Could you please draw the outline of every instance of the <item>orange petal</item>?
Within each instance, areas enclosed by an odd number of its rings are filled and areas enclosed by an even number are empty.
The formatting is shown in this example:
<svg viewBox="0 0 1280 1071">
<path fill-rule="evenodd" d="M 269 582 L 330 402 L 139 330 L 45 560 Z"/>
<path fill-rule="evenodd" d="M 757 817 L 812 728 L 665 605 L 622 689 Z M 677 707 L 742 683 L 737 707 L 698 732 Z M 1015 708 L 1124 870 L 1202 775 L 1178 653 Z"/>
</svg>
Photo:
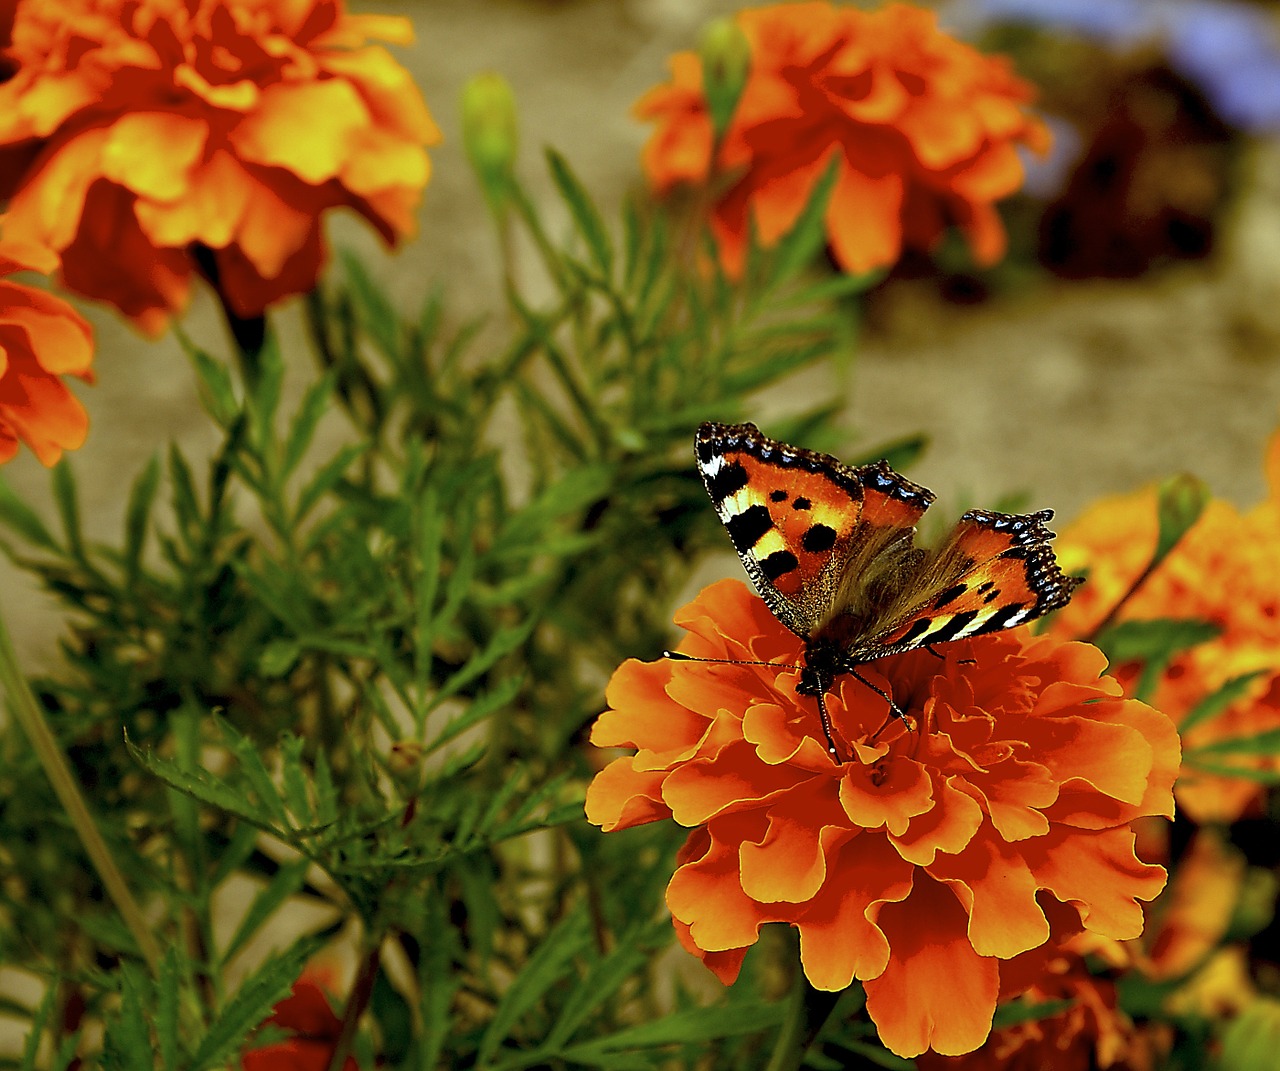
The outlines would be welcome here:
<svg viewBox="0 0 1280 1071">
<path fill-rule="evenodd" d="M 139 201 L 134 209 L 140 226 L 154 244 L 160 247 L 179 248 L 197 241 L 214 249 L 220 249 L 229 244 L 240 227 L 249 201 L 259 184 L 229 152 L 219 149 L 211 153 L 206 161 L 191 175 L 189 188 L 185 196 L 171 202 Z"/>
<path fill-rule="evenodd" d="M 1036 900 L 1037 882 L 1019 852 L 987 831 L 974 839 L 960 856 L 940 855 L 927 870 L 933 877 L 948 884 L 969 915 L 968 936 L 974 951 L 981 955 L 1007 959 L 1043 944 L 1050 936 L 1049 925 Z"/>
<path fill-rule="evenodd" d="M 709 843 L 705 854 L 678 867 L 668 886 L 666 899 L 673 916 L 689 926 L 689 936 L 698 948 L 710 952 L 744 948 L 756 942 L 761 924 L 777 920 L 776 915 L 751 899 L 742 891 L 738 877 L 738 845 L 743 839 L 763 837 L 764 815 L 752 815 L 745 818 L 734 816 L 708 825 Z"/>
<path fill-rule="evenodd" d="M 349 154 L 351 137 L 370 121 L 368 110 L 352 86 L 344 80 L 302 83 L 278 83 L 264 88 L 258 107 L 231 131 L 229 139 L 243 160 L 264 165 L 283 167 L 309 184 L 318 184 L 339 174 Z"/>
<path fill-rule="evenodd" d="M 1011 842 L 1042 835 L 1049 830 L 1049 820 L 1043 811 L 1058 800 L 1060 792 L 1059 784 L 1040 762 L 1024 762 L 1010 757 L 1000 764 L 999 775 L 981 781 L 981 788 L 992 824 L 1004 840 Z M 1090 796 L 1096 802 L 1096 792 Z"/>
<path fill-rule="evenodd" d="M 760 842 L 744 841 L 740 850 L 740 871 L 742 888 L 747 895 L 760 903 L 803 903 L 812 898 L 827 877 L 826 859 L 839 841 L 852 835 L 849 829 L 824 822 L 824 818 L 840 816 L 837 785 L 833 778 L 810 781 L 792 791 L 768 810 L 768 831 Z"/>
<path fill-rule="evenodd" d="M 831 877 L 796 922 L 801 941 L 801 957 L 805 975 L 815 988 L 835 992 L 846 988 L 854 978 L 872 979 L 883 971 L 890 955 L 889 944 L 875 918 L 881 904 L 906 898 L 911 889 L 913 868 L 895 852 L 882 835 L 863 832 L 833 851 L 826 868 Z"/>
<path fill-rule="evenodd" d="M 92 331 L 88 324 L 64 301 L 44 291 L 0 280 L 0 324 L 9 325 L 26 336 L 26 344 L 34 359 L 44 371 L 55 374 L 83 374 L 88 372 L 93 358 Z"/>
<path fill-rule="evenodd" d="M 903 902 L 886 904 L 877 918 L 893 949 L 884 973 L 865 982 L 867 1009 L 886 1048 L 900 1056 L 911 1058 L 930 1048 L 945 1055 L 957 1055 L 977 1049 L 988 1037 L 999 991 L 998 960 L 977 955 L 966 937 L 967 918 L 960 904 L 947 887 L 918 872 L 911 893 Z"/>
<path fill-rule="evenodd" d="M 1127 827 L 1096 831 L 1054 828 L 1047 836 L 1021 843 L 1021 850 L 1040 887 L 1048 890 L 1058 899 L 1076 906 L 1085 925 L 1090 931 L 1121 940 L 1136 938 L 1143 930 L 1143 913 L 1138 901 L 1151 901 L 1164 889 L 1167 875 L 1163 867 L 1145 864 L 1134 853 L 1134 833 Z"/>
<path fill-rule="evenodd" d="M 5 219 L 5 236 L 18 240 L 32 240 L 60 251 L 65 250 L 75 238 L 90 187 L 99 176 L 101 151 L 109 135 L 105 129 L 94 129 L 78 135 L 59 147 L 23 185 L 14 195 L 9 204 Z"/>
<path fill-rule="evenodd" d="M 664 774 L 660 772 L 636 770 L 632 757 L 623 757 L 613 761 L 595 776 L 587 789 L 585 810 L 588 821 L 601 827 L 605 833 L 669 817 L 671 813 L 661 798 L 661 787 Z"/>
<path fill-rule="evenodd" d="M 894 836 L 906 832 L 910 818 L 928 812 L 934 805 L 931 782 L 925 767 L 903 755 L 895 755 L 871 767 L 848 763 L 840 782 L 839 799 L 852 824 L 865 829 L 884 828 Z"/>
<path fill-rule="evenodd" d="M 170 112 L 139 112 L 127 112 L 111 124 L 108 138 L 101 151 L 101 168 L 103 176 L 145 198 L 164 202 L 176 200 L 188 192 L 190 174 L 204 150 L 208 129 L 207 123 L 194 117 Z"/>
<path fill-rule="evenodd" d="M 724 811 L 756 807 L 807 781 L 811 776 L 807 771 L 786 767 L 763 764 L 755 757 L 753 745 L 742 740 L 725 747 L 715 759 L 696 759 L 678 766 L 666 779 L 663 786 L 663 799 L 671 809 L 674 820 L 685 826 L 697 825 Z M 763 825 L 759 836 L 765 835 Z"/>
<path fill-rule="evenodd" d="M 843 269 L 852 273 L 863 272 L 895 262 L 901 253 L 902 234 L 900 218 L 903 196 L 902 177 L 891 172 L 874 178 L 847 165 L 842 167 L 826 213 L 827 233 L 837 260 Z"/>
<path fill-rule="evenodd" d="M 904 858 L 918 866 L 933 863 L 937 852 L 958 853 L 967 845 L 982 824 L 983 810 L 970 794 L 954 786 L 964 783 L 958 778 L 934 775 L 933 794 L 933 807 L 912 819 L 904 834 L 890 836 L 889 840 Z"/>
<path fill-rule="evenodd" d="M 699 958 L 708 969 L 726 986 L 733 984 L 737 979 L 748 948 L 743 948 L 709 952 L 704 951 L 695 944 L 690 934 L 688 926 L 676 918 L 672 918 L 673 926 L 680 944 L 691 954 Z"/>
</svg>

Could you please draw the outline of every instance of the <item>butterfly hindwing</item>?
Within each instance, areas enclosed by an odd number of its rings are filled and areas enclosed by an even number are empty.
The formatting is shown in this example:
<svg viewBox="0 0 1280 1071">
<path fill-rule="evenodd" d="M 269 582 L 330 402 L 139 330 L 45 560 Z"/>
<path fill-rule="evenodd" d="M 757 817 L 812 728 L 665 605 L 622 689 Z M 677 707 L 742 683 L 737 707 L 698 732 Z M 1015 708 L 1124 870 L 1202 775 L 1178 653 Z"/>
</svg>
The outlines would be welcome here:
<svg viewBox="0 0 1280 1071">
<path fill-rule="evenodd" d="M 1052 516 L 1051 509 L 1021 516 L 974 509 L 965 514 L 938 548 L 927 555 L 912 583 L 904 588 L 896 605 L 887 612 L 879 628 L 871 630 L 861 648 L 850 651 L 850 661 L 856 663 L 889 654 L 1015 627 L 1066 604 L 1080 579 L 1064 575 L 1048 543 L 1054 536 L 1044 525 Z"/>
</svg>

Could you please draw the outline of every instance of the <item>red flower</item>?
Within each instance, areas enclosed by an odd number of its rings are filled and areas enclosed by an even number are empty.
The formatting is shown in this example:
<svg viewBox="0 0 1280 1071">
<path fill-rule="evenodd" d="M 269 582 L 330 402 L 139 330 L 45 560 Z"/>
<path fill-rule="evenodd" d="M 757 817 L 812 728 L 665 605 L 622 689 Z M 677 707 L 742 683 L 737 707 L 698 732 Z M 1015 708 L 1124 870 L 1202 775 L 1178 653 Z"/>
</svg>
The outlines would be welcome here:
<svg viewBox="0 0 1280 1071">
<path fill-rule="evenodd" d="M 272 1016 L 267 1023 L 292 1032 L 298 1036 L 244 1053 L 242 1059 L 242 1071 L 327 1071 L 341 1028 L 341 1022 L 333 1012 L 322 989 L 305 973 L 293 986 L 291 995 L 275 1005 Z M 349 1056 L 343 1064 L 343 1071 L 359 1071 L 356 1061 Z"/>
<path fill-rule="evenodd" d="M 1125 603 L 1119 616 L 1121 622 L 1167 618 L 1204 620 L 1222 629 L 1218 637 L 1173 657 L 1158 682 L 1152 701 L 1179 723 L 1203 700 L 1230 679 L 1257 672 L 1243 696 L 1214 718 L 1199 723 L 1184 735 L 1186 750 L 1228 739 L 1280 729 L 1280 432 L 1269 445 L 1267 467 L 1271 494 L 1261 503 L 1244 513 L 1224 500 L 1212 500 L 1193 528 Z M 1100 500 L 1060 536 L 1057 554 L 1065 569 L 1087 570 L 1089 579 L 1072 602 L 1050 623 L 1053 634 L 1064 637 L 1088 634 L 1128 591 L 1153 556 L 1158 529 L 1155 488 Z M 1260 754 L 1232 757 L 1231 764 L 1245 769 L 1244 777 L 1226 777 L 1186 765 L 1175 789 L 1180 807 L 1198 822 L 1233 821 L 1259 800 L 1263 787 L 1247 774 L 1280 771 L 1280 756 Z M 1139 676 L 1136 666 L 1119 666 L 1116 674 L 1127 687 L 1135 687 Z"/>
<path fill-rule="evenodd" d="M 382 49 L 365 43 L 370 36 L 404 42 L 411 36 L 406 20 L 345 14 L 340 0 L 64 0 L 21 0 L 5 57 L 18 72 L 0 87 L 0 197 L 10 197 L 11 233 L 49 245 L 60 253 L 67 286 L 115 305 L 147 331 L 158 331 L 187 298 L 195 251 L 203 249 L 223 300 L 241 317 L 257 316 L 272 302 L 313 287 L 325 255 L 320 216 L 329 208 L 347 205 L 366 218 L 389 243 L 413 230 L 413 208 L 430 172 L 424 147 L 439 136 L 409 75 Z"/>
<path fill-rule="evenodd" d="M 75 449 L 84 443 L 88 427 L 88 415 L 60 377 L 70 375 L 91 382 L 92 338 L 90 327 L 67 303 L 43 291 L 8 280 L 7 276 L 26 270 L 47 273 L 57 267 L 57 258 L 49 250 L 11 240 L 8 234 L 0 242 L 0 464 L 16 455 L 20 441 L 25 442 L 44 465 L 56 464 L 64 449 Z"/>
<path fill-rule="evenodd" d="M 1004 254 L 1005 234 L 993 203 L 1019 189 L 1024 174 L 1014 146 L 1047 147 L 1047 131 L 1024 107 L 1034 94 L 1002 58 L 984 56 L 938 30 L 933 13 L 898 3 L 873 13 L 814 1 L 739 12 L 737 20 L 751 48 L 751 71 L 733 117 L 712 160 L 714 136 L 703 89 L 701 61 L 691 52 L 672 57 L 673 82 L 650 91 L 636 106 L 637 116 L 659 124 L 643 155 L 648 178 L 660 193 L 681 182 L 706 183 L 723 174 L 731 183 L 716 203 L 711 224 L 727 271 L 740 272 L 751 222 L 767 247 L 792 226 L 831 160 L 838 160 L 838 178 L 826 212 L 827 235 L 837 261 L 850 273 L 893 264 L 905 247 L 932 249 L 950 224 L 962 228 L 979 263 L 992 263 Z"/>
<path fill-rule="evenodd" d="M 836 733 L 849 745 L 853 760 L 838 766 L 825 751 L 815 703 L 795 692 L 802 646 L 741 583 L 726 580 L 708 588 L 675 618 L 689 633 L 679 649 L 690 656 L 782 662 L 782 667 L 627 661 L 615 672 L 591 740 L 599 746 L 639 749 L 604 768 L 587 791 L 587 818 L 609 831 L 668 817 L 691 829 L 666 895 L 681 942 L 729 984 L 763 924 L 782 921 L 799 929 L 804 971 L 814 987 L 836 991 L 863 979 L 869 1012 L 886 1046 L 902 1055 L 968 1052 L 984 1042 L 998 997 L 1029 986 L 1061 942 L 1083 929 L 1115 938 L 1134 938 L 1143 928 L 1141 901 L 1153 899 L 1164 885 L 1165 871 L 1137 859 L 1130 822 L 1142 815 L 1170 814 L 1179 743 L 1169 719 L 1144 704 L 1122 698 L 1098 649 L 1013 631 L 945 645 L 938 654 L 920 650 L 861 666 L 867 681 L 888 692 L 914 722 L 915 732 L 889 716 L 885 698 L 848 676 L 826 699 Z"/>
</svg>

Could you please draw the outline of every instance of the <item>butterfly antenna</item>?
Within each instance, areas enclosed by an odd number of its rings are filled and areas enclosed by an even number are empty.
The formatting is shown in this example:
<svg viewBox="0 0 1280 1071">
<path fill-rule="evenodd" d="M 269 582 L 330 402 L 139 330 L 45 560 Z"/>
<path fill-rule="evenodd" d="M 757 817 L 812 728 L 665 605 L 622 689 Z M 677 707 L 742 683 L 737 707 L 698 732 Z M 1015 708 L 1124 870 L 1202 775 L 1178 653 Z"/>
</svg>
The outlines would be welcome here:
<svg viewBox="0 0 1280 1071">
<path fill-rule="evenodd" d="M 661 653 L 664 658 L 679 661 L 685 661 L 721 664 L 761 666 L 769 666 L 781 668 L 796 669 L 803 668 L 798 665 L 790 663 L 779 662 L 706 658 L 694 656 L 671 650 L 665 650 Z"/>
<path fill-rule="evenodd" d="M 837 765 L 842 765 L 843 761 L 840 757 L 833 739 L 831 720 L 825 704 L 825 691 L 818 691 L 817 700 L 822 728 L 828 745 L 828 751 Z"/>
</svg>

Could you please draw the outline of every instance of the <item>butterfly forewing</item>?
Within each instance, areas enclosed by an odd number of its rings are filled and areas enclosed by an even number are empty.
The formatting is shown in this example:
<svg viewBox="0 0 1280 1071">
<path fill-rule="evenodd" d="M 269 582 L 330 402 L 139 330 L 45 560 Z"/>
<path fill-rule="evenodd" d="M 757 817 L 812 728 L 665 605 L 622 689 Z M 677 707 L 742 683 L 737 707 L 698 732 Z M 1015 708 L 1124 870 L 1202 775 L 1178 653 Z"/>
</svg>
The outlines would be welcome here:
<svg viewBox="0 0 1280 1071">
<path fill-rule="evenodd" d="M 863 486 L 857 471 L 829 456 L 797 448 L 763 436 L 753 424 L 729 425 L 706 423 L 699 429 L 696 445 L 697 465 L 717 512 L 759 593 L 782 623 L 805 639 L 830 610 L 863 510 Z"/>
</svg>

